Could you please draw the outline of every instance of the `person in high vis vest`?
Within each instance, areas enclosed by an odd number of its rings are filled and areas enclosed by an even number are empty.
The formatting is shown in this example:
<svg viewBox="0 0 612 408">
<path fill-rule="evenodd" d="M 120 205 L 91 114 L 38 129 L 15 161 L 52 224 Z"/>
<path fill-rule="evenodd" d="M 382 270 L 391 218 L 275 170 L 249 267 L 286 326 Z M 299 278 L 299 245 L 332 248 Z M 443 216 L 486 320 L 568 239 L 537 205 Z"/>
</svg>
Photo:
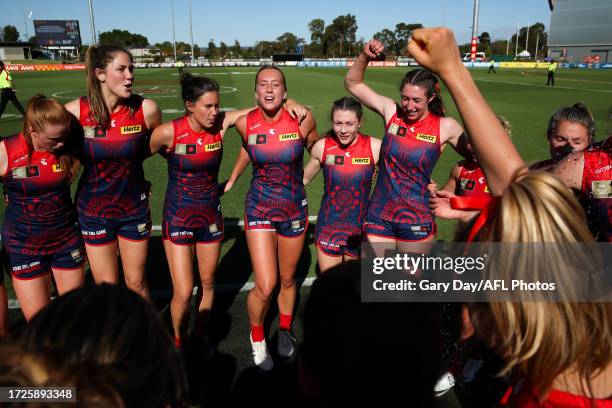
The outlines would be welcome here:
<svg viewBox="0 0 612 408">
<path fill-rule="evenodd" d="M 554 77 L 555 69 L 556 71 L 558 65 L 556 61 L 554 59 L 552 60 L 551 60 L 549 65 L 548 67 L 548 71 L 547 86 L 550 85 L 554 86 L 555 85 L 554 81 Z"/>
<path fill-rule="evenodd" d="M 1 117 L 5 109 L 8 102 L 11 101 L 15 106 L 22 116 L 24 116 L 25 112 L 23 107 L 16 97 L 16 91 L 14 85 L 12 81 L 12 77 L 7 69 L 6 71 L 4 62 L 0 61 L 0 117 Z"/>
</svg>

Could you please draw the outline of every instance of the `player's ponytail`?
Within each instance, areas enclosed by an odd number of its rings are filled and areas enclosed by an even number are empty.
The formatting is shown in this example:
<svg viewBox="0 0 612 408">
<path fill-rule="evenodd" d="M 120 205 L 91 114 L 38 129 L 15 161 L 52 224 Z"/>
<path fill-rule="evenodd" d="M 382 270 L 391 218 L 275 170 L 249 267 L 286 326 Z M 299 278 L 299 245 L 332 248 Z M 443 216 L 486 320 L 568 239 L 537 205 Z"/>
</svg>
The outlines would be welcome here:
<svg viewBox="0 0 612 408">
<path fill-rule="evenodd" d="M 59 125 L 70 124 L 73 118 L 63 105 L 56 101 L 41 94 L 38 94 L 31 98 L 27 106 L 22 132 L 27 144 L 30 157 L 34 149 L 31 131 L 43 133 L 48 125 Z M 56 153 L 61 167 L 64 171 L 65 179 L 70 183 L 77 174 L 80 166 L 80 163 L 75 152 L 75 135 L 71 132 L 64 141 L 64 146 Z"/>
<path fill-rule="evenodd" d="M 406 84 L 422 87 L 426 92 L 427 99 L 434 97 L 428 104 L 428 110 L 438 116 L 444 117 L 446 110 L 440 94 L 440 87 L 438 79 L 433 73 L 425 69 L 415 69 L 408 72 L 404 77 L 400 85 L 400 93 Z"/>
<path fill-rule="evenodd" d="M 102 94 L 100 82 L 97 77 L 96 73 L 96 69 L 105 70 L 107 66 L 113 59 L 116 54 L 120 52 L 126 53 L 129 57 L 131 62 L 133 59 L 131 53 L 122 47 L 113 45 L 93 45 L 88 48 L 85 59 L 86 67 L 86 81 L 88 97 L 91 110 L 91 114 L 100 127 L 107 128 L 110 124 L 110 113 L 106 105 Z"/>
<path fill-rule="evenodd" d="M 200 96 L 208 92 L 219 92 L 219 84 L 214 80 L 204 76 L 194 76 L 189 73 L 183 73 L 180 79 L 181 89 L 181 93 L 184 104 L 188 102 L 195 103 L 200 97 Z"/>
</svg>

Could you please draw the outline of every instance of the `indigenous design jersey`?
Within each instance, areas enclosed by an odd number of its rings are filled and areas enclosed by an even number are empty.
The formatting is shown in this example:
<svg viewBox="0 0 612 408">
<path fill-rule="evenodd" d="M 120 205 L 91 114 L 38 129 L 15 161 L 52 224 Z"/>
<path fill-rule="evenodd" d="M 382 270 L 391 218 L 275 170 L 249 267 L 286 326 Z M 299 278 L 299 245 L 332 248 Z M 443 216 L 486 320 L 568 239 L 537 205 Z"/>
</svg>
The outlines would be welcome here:
<svg viewBox="0 0 612 408">
<path fill-rule="evenodd" d="M 246 149 L 252 162 L 253 171 L 251 185 L 246 197 L 245 209 L 247 216 L 264 219 L 276 222 L 303 219 L 307 218 L 307 203 L 303 180 L 303 164 L 304 142 L 297 120 L 291 118 L 288 112 L 284 108 L 279 119 L 273 123 L 269 123 L 264 120 L 260 108 L 248 112 L 246 125 L 247 133 Z"/>
<path fill-rule="evenodd" d="M 81 239 L 76 223 L 76 212 L 71 197 L 69 184 L 64 180 L 65 170 L 59 164 L 56 156 L 46 151 L 34 151 L 29 156 L 27 143 L 22 133 L 4 139 L 8 160 L 7 174 L 2 178 L 8 201 L 2 232 L 2 242 L 9 252 L 31 255 L 45 255 L 52 254 L 70 245 L 78 245 Z"/>
<path fill-rule="evenodd" d="M 316 226 L 316 239 L 324 245 L 335 247 L 348 245 L 348 238 L 359 240 L 367 209 L 374 170 L 376 164 L 372 153 L 370 136 L 358 134 L 356 144 L 344 148 L 331 136 L 326 138 L 321 162 L 323 167 L 324 192 Z"/>
<path fill-rule="evenodd" d="M 612 153 L 612 139 L 608 138 L 604 142 L 597 146 L 584 150 L 584 164 L 582 184 L 582 192 L 587 199 L 587 217 L 591 231 L 599 241 L 603 241 L 612 242 L 612 161 L 611 157 Z"/>
<path fill-rule="evenodd" d="M 370 201 L 368 213 L 373 217 L 396 223 L 417 224 L 432 222 L 433 218 L 428 206 L 428 193 L 427 188 L 432 170 L 440 155 L 440 117 L 431 113 L 425 118 L 413 124 L 406 124 L 396 113 L 387 124 L 386 131 L 381 147 L 378 179 Z"/>
<path fill-rule="evenodd" d="M 486 182 L 485 176 L 479 165 L 473 161 L 464 160 L 459 163 L 460 169 L 459 181 L 457 180 L 455 193 L 457 196 L 470 197 L 490 197 L 491 195 Z"/>
<path fill-rule="evenodd" d="M 166 191 L 164 207 L 164 218 L 170 225 L 195 228 L 211 225 L 217 222 L 220 207 L 218 179 L 218 174 L 223 152 L 221 133 L 211 134 L 205 131 L 199 133 L 192 130 L 189 124 L 188 116 L 173 120 L 174 134 L 173 149 L 165 155 L 168 162 L 168 187 Z"/>
<path fill-rule="evenodd" d="M 142 107 L 142 98 L 135 95 L 131 97 L 135 105 L 133 114 L 128 106 L 123 106 L 121 110 L 111 114 L 111 123 L 109 128 L 100 128 L 91 115 L 89 102 L 84 97 L 80 99 L 80 121 L 84 131 L 82 158 L 84 169 L 77 192 L 77 207 L 80 216 L 104 219 L 120 219 L 135 216 L 146 215 L 148 211 L 148 200 L 142 162 L 149 155 L 148 134 Z"/>
</svg>

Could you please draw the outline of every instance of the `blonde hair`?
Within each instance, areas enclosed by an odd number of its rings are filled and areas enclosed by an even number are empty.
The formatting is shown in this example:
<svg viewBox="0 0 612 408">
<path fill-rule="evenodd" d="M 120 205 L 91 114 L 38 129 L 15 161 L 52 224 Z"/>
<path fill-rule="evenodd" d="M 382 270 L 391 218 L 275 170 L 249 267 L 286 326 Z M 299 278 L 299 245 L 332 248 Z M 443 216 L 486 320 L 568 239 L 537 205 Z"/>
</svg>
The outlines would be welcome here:
<svg viewBox="0 0 612 408">
<path fill-rule="evenodd" d="M 523 295 L 520 302 L 496 302 L 475 305 L 475 320 L 480 328 L 489 325 L 489 339 L 505 361 L 501 374 L 516 370 L 544 395 L 551 387 L 556 377 L 565 372 L 575 370 L 588 390 L 584 390 L 584 395 L 592 395 L 591 380 L 612 362 L 612 302 L 554 302 L 530 301 L 529 295 Z M 491 215 L 489 223 L 482 228 L 476 239 L 481 242 L 524 243 L 556 243 L 548 246 L 540 245 L 546 251 L 531 255 L 507 253 L 494 268 L 496 276 L 530 277 L 530 281 L 556 282 L 568 300 L 578 292 L 587 293 L 592 288 L 602 284 L 601 280 L 586 273 L 600 265 L 592 256 L 581 252 L 573 243 L 594 241 L 587 227 L 582 208 L 568 188 L 554 176 L 545 172 L 531 172 L 508 187 Z M 584 265 L 585 274 L 576 274 L 577 269 Z"/>
<path fill-rule="evenodd" d="M 93 45 L 88 48 L 85 59 L 86 67 L 86 80 L 88 99 L 91 110 L 91 114 L 100 127 L 107 128 L 110 123 L 110 113 L 102 94 L 100 82 L 96 75 L 96 69 L 105 70 L 109 63 L 112 61 L 116 54 L 122 52 L 128 55 L 131 62 L 133 59 L 131 53 L 122 47 L 113 45 Z"/>
<path fill-rule="evenodd" d="M 27 106 L 22 132 L 26 141 L 30 155 L 34 150 L 31 131 L 40 132 L 44 132 L 47 125 L 70 125 L 73 119 L 72 115 L 68 112 L 64 106 L 55 100 L 47 97 L 41 94 L 37 94 L 30 99 Z M 64 145 L 57 154 L 59 163 L 64 170 L 64 178 L 67 182 L 71 182 L 79 171 L 80 166 L 80 162 L 77 157 L 75 137 L 71 131 L 64 142 Z"/>
</svg>

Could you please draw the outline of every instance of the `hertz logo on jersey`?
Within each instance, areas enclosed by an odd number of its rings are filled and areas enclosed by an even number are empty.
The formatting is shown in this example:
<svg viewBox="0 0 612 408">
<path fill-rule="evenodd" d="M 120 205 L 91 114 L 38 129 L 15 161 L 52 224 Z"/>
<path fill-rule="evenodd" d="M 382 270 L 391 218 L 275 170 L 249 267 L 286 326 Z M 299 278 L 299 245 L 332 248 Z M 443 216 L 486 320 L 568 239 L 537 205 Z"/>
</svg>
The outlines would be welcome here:
<svg viewBox="0 0 612 408">
<path fill-rule="evenodd" d="M 283 141 L 298 140 L 299 138 L 299 134 L 297 133 L 291 133 L 289 134 L 283 134 L 279 135 L 279 141 Z"/>
<path fill-rule="evenodd" d="M 205 150 L 206 152 L 220 150 L 222 145 L 220 141 L 218 141 L 218 142 L 205 145 Z"/>
<path fill-rule="evenodd" d="M 433 135 L 423 134 L 425 133 L 419 133 L 418 135 L 417 133 L 416 139 L 430 143 L 436 143 L 437 141 L 437 136 Z"/>
<path fill-rule="evenodd" d="M 122 126 L 120 129 L 120 133 L 123 134 L 130 134 L 137 133 L 141 132 L 142 128 L 142 125 L 133 125 L 129 126 Z"/>
<path fill-rule="evenodd" d="M 359 165 L 365 165 L 370 164 L 370 158 L 363 158 L 355 157 L 357 158 L 352 158 L 352 164 Z"/>
<path fill-rule="evenodd" d="M 52 167 L 53 172 L 55 173 L 59 172 L 63 172 L 63 168 L 62 168 L 61 164 L 53 164 Z"/>
</svg>

